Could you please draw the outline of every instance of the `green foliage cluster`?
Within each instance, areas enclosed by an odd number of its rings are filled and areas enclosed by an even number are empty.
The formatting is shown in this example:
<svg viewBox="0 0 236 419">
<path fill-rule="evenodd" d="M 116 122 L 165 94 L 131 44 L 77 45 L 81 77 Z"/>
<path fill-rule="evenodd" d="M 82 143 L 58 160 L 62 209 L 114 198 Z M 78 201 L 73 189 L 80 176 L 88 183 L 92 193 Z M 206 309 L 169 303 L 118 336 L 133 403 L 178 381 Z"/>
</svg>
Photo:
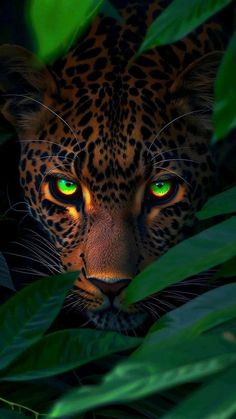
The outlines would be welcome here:
<svg viewBox="0 0 236 419">
<path fill-rule="evenodd" d="M 130 337 L 115 333 L 84 329 L 70 329 L 47 333 L 60 310 L 67 291 L 72 285 L 77 273 L 69 273 L 40 280 L 18 292 L 0 307 L 0 417 L 5 419 L 30 417 L 61 418 L 84 418 L 88 412 L 93 412 L 93 418 L 197 418 L 231 418 L 236 412 L 236 283 L 228 283 L 228 279 L 236 275 L 236 211 L 236 185 L 211 198 L 197 215 L 200 220 L 212 219 L 212 225 L 174 247 L 134 279 L 128 289 L 126 299 L 127 304 L 134 302 L 214 266 L 221 265 L 218 275 L 225 279 L 225 285 L 209 291 L 165 315 L 155 323 L 144 338 Z M 60 3 L 49 0 L 31 0 L 28 5 L 28 17 L 38 43 L 39 56 L 44 60 L 52 59 L 70 46 L 71 38 L 82 31 L 101 6 L 119 18 L 109 2 L 83 1 L 78 9 L 78 0 L 68 0 Z M 171 4 L 149 29 L 140 48 L 140 52 L 157 45 L 169 43 L 181 38 L 214 13 L 226 5 L 230 1 L 174 0 Z M 234 35 L 222 62 L 216 83 L 214 116 L 215 124 L 215 140 L 224 137 L 236 124 L 236 79 L 234 74 L 236 66 L 236 39 Z M 0 285 L 14 289 L 4 258 L 0 255 Z M 69 371 L 76 377 L 77 385 L 72 385 L 63 379 Z M 215 223 L 219 216 L 223 217 L 223 221 Z M 87 369 L 77 369 L 88 364 Z"/>
</svg>

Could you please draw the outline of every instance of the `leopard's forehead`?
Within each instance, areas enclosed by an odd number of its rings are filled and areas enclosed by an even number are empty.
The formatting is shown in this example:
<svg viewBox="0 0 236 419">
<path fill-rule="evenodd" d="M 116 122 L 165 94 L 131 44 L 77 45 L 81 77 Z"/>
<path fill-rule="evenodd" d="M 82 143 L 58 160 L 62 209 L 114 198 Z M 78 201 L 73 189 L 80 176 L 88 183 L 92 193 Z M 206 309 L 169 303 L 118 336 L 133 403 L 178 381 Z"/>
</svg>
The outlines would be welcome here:
<svg viewBox="0 0 236 419">
<path fill-rule="evenodd" d="M 173 105 L 173 98 L 170 93 L 170 89 L 179 74 L 192 62 L 214 48 L 212 44 L 218 40 L 209 39 L 209 31 L 214 26 L 217 32 L 217 24 L 205 24 L 195 33 L 173 45 L 169 45 L 156 49 L 149 50 L 136 59 L 136 54 L 147 28 L 156 16 L 160 13 L 167 2 L 147 0 L 149 1 L 114 2 L 123 18 L 122 23 L 110 17 L 97 17 L 89 30 L 75 48 L 54 64 L 51 70 L 57 81 L 58 93 L 52 107 L 60 117 L 52 116 L 46 124 L 40 138 L 45 141 L 53 141 L 68 150 L 72 146 L 74 153 L 79 142 L 78 151 L 84 149 L 90 152 L 96 147 L 98 159 L 96 163 L 99 167 L 100 153 L 104 164 L 114 158 L 121 164 L 130 165 L 134 158 L 135 151 L 146 144 L 148 149 L 162 127 L 177 116 L 176 109 Z M 184 121 L 180 121 L 165 131 L 158 148 L 173 147 L 177 130 L 180 144 L 185 136 Z"/>
<path fill-rule="evenodd" d="M 124 19 L 122 23 L 109 17 L 98 17 L 76 47 L 52 66 L 51 71 L 57 83 L 58 91 L 49 110 L 49 116 L 39 135 L 38 140 L 23 149 L 23 168 L 26 161 L 32 161 L 33 173 L 39 181 L 48 172 L 54 168 L 61 169 L 64 173 L 73 171 L 99 196 L 112 188 L 121 191 L 122 196 L 138 184 L 140 180 L 150 175 L 149 166 L 153 172 L 157 171 L 159 161 L 168 160 L 163 164 L 169 167 L 164 170 L 178 172 L 179 166 L 187 181 L 199 175 L 197 168 L 187 160 L 193 157 L 201 157 L 207 149 L 206 140 L 192 135 L 196 127 L 191 127 L 184 118 L 180 119 L 175 104 L 175 99 L 170 93 L 173 83 L 186 66 L 212 49 L 217 37 L 209 39 L 209 31 L 213 26 L 216 31 L 220 28 L 215 24 L 206 24 L 193 34 L 175 44 L 148 51 L 137 58 L 135 56 L 147 28 L 163 7 L 162 1 L 137 2 L 130 7 L 120 11 Z M 196 150 L 188 154 L 187 149 Z M 205 169 L 209 166 L 204 161 Z"/>
</svg>

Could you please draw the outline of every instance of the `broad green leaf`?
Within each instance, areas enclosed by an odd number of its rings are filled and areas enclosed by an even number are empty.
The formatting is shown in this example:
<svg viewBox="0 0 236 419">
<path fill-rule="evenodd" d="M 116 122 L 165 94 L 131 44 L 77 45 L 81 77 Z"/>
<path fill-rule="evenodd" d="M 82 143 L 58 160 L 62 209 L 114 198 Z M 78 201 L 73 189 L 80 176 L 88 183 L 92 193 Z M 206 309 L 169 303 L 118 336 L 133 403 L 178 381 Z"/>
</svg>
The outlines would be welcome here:
<svg viewBox="0 0 236 419">
<path fill-rule="evenodd" d="M 38 56 L 44 61 L 49 61 L 65 53 L 70 47 L 78 36 L 82 33 L 103 4 L 103 0 L 47 0 L 29 0 L 27 13 L 30 26 L 32 27 L 33 33 L 36 39 Z"/>
<path fill-rule="evenodd" d="M 28 286 L 16 294 L 5 303 L 0 309 L 0 369 L 4 369 L 24 351 L 41 338 L 42 334 L 47 330 L 58 313 L 68 290 L 72 285 L 78 273 L 72 272 L 62 275 L 58 275 L 40 280 Z"/>
<path fill-rule="evenodd" d="M 217 277 L 219 278 L 226 277 L 224 278 L 229 278 L 235 276 L 236 276 L 236 257 L 233 257 L 233 258 L 223 264 L 217 273 Z"/>
<path fill-rule="evenodd" d="M 173 341 L 168 345 L 161 344 L 156 346 L 150 354 L 149 358 L 135 358 L 132 356 L 126 361 L 117 365 L 112 371 L 106 374 L 101 384 L 81 387 L 70 392 L 59 400 L 55 405 L 50 413 L 51 417 L 56 418 L 64 417 L 68 415 L 75 415 L 103 405 L 122 403 L 134 400 L 138 400 L 159 391 L 184 383 L 192 382 L 217 372 L 219 372 L 236 362 L 236 345 L 231 342 L 227 342 L 220 338 L 215 336 L 200 336 L 189 341 L 179 342 Z"/>
<path fill-rule="evenodd" d="M 68 329 L 47 335 L 38 342 L 32 346 L 19 357 L 7 370 L 2 372 L 0 379 L 11 381 L 28 380 L 48 377 L 65 372 L 78 367 L 94 360 L 107 356 L 116 352 L 130 349 L 135 347 L 142 342 L 141 338 L 128 337 L 118 333 L 83 329 L 79 330 L 75 329 Z"/>
<path fill-rule="evenodd" d="M 150 265 L 133 280 L 127 289 L 125 299 L 127 303 L 134 303 L 169 286 L 196 274 L 209 269 L 230 259 L 236 254 L 236 216 L 205 230 L 194 236 L 188 239 L 183 241 L 171 249 L 159 259 Z"/>
<path fill-rule="evenodd" d="M 138 53 L 139 55 L 145 51 L 154 47 L 171 43 L 181 39 L 201 24 L 211 16 L 230 3 L 231 0 L 216 0 L 212 1 L 198 0 L 173 0 L 172 2 L 151 25 L 148 29 L 147 33 L 141 45 Z"/>
<path fill-rule="evenodd" d="M 165 419 L 179 419 L 191 416 L 191 419 L 197 419 L 201 418 L 208 419 L 226 419 L 231 418 L 236 412 L 236 365 L 234 365 L 206 384 L 201 386 L 198 390 L 194 392 L 182 402 L 179 403 L 176 408 L 172 410 L 161 418 Z"/>
<path fill-rule="evenodd" d="M 4 257 L 0 251 L 0 286 L 2 286 L 10 289 L 14 291 L 15 291 L 15 288 L 13 283 L 11 277 L 8 266 Z"/>
<path fill-rule="evenodd" d="M 218 139 L 218 140 L 226 136 L 229 131 L 236 127 L 236 94 L 235 96 L 236 86 L 235 72 L 236 64 L 236 31 L 231 40 L 219 69 L 218 74 L 216 81 L 215 88 L 215 103 L 213 117 L 213 121 L 215 129 L 215 140 Z"/>
<path fill-rule="evenodd" d="M 236 186 L 233 187 L 217 195 L 210 198 L 200 211 L 196 214 L 199 219 L 201 220 L 223 214 L 236 213 Z"/>
<path fill-rule="evenodd" d="M 181 339 L 197 335 L 215 327 L 216 326 L 236 318 L 236 284 L 229 284 L 207 292 L 200 296 L 192 300 L 180 307 L 166 314 L 152 326 L 143 344 L 136 352 L 140 352 L 148 344 L 153 345 L 155 342 L 155 345 L 178 334 L 180 340 Z"/>
<path fill-rule="evenodd" d="M 15 419 L 26 418 L 26 416 L 21 413 L 18 412 L 13 410 L 1 409 L 0 407 L 0 417 L 3 419 Z"/>
</svg>

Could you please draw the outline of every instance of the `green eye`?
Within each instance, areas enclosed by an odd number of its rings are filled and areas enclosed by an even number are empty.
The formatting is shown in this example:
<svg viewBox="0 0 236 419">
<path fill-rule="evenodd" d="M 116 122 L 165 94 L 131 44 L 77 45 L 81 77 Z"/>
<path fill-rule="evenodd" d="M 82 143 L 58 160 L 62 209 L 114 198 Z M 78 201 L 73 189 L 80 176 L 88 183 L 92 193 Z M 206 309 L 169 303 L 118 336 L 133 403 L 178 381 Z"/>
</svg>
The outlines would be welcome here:
<svg viewBox="0 0 236 419">
<path fill-rule="evenodd" d="M 158 204 L 158 202 L 163 204 L 169 201 L 176 195 L 178 188 L 178 184 L 173 180 L 161 180 L 163 181 L 154 182 L 149 185 L 148 191 L 149 199 L 154 199 Z"/>
<path fill-rule="evenodd" d="M 66 179 L 57 179 L 56 181 L 56 185 L 58 192 L 62 195 L 70 197 L 75 194 L 78 190 L 79 188 L 77 184 L 73 182 Z"/>
<path fill-rule="evenodd" d="M 172 185 L 173 184 L 169 181 L 160 181 L 162 182 L 152 183 L 150 186 L 150 190 L 153 195 L 157 197 L 163 197 L 167 194 L 168 194 L 171 189 Z"/>
</svg>

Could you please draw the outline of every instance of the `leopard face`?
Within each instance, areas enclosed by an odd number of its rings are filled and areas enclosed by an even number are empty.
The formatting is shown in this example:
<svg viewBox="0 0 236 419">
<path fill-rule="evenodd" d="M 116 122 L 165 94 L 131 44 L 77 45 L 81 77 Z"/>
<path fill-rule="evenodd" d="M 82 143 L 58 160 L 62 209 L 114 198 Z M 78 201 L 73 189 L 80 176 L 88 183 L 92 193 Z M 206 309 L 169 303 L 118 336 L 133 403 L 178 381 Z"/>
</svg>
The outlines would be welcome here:
<svg viewBox="0 0 236 419">
<path fill-rule="evenodd" d="M 134 56 L 148 25 L 160 11 L 162 2 L 141 2 L 120 10 L 125 22 L 120 24 L 109 17 L 99 16 L 88 32 L 75 48 L 48 69 L 34 66 L 31 54 L 19 47 L 2 46 L 0 52 L 5 71 L 1 85 L 8 96 L 2 108 L 3 115 L 15 125 L 21 144 L 20 178 L 31 216 L 38 221 L 57 250 L 64 271 L 80 270 L 72 295 L 75 304 L 87 319 L 98 328 L 128 331 L 137 328 L 157 315 L 149 299 L 128 307 L 123 304 L 126 287 L 138 273 L 186 236 L 194 225 L 196 211 L 205 200 L 212 179 L 213 167 L 208 146 L 209 136 L 209 109 L 211 105 L 212 84 L 219 55 L 213 51 L 223 48 L 220 25 L 211 21 L 194 34 L 176 44 L 149 51 L 133 62 Z"/>
</svg>

